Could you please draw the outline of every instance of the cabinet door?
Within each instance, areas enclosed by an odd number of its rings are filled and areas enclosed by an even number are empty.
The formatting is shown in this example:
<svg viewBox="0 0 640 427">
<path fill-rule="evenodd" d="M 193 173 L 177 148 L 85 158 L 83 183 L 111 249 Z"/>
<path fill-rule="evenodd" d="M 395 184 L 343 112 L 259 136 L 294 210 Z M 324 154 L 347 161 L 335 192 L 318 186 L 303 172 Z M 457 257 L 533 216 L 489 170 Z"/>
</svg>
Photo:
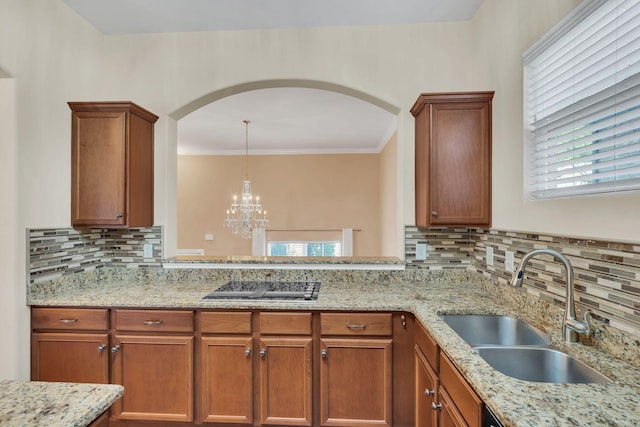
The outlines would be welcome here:
<svg viewBox="0 0 640 427">
<path fill-rule="evenodd" d="M 109 357 L 107 334 L 55 333 L 32 333 L 32 369 L 31 376 L 32 380 L 41 381 L 91 383 L 109 383 L 108 371 Z"/>
<path fill-rule="evenodd" d="M 113 405 L 113 413 L 117 419 L 160 421 L 182 421 L 191 422 L 193 417 L 193 336 L 138 336 L 116 335 L 113 350 L 113 382 L 124 386 L 126 391 L 124 396 Z"/>
<path fill-rule="evenodd" d="M 125 159 L 126 128 L 124 112 L 73 112 L 72 117 L 72 226 L 103 225 L 123 226 L 126 222 L 125 185 L 126 164 Z"/>
<path fill-rule="evenodd" d="M 199 375 L 201 387 L 201 405 L 200 418 L 202 422 L 249 424 L 253 423 L 253 398 L 252 337 L 202 337 L 201 342 L 201 358 Z"/>
<path fill-rule="evenodd" d="M 391 426 L 392 418 L 392 339 L 338 339 L 322 338 L 321 343 L 322 359 L 320 369 L 320 390 L 321 424 L 325 426 Z"/>
<path fill-rule="evenodd" d="M 260 338 L 260 365 L 259 369 L 260 381 L 260 422 L 264 425 L 281 425 L 312 426 L 312 337 L 293 338 L 273 337 L 274 338 Z"/>
<path fill-rule="evenodd" d="M 439 427 L 469 427 L 444 388 L 440 387 L 438 397 L 441 405 L 440 412 Z"/>
<path fill-rule="evenodd" d="M 430 224 L 435 225 L 490 225 L 491 183 L 491 173 L 490 116 L 488 102 L 468 103 L 452 103 L 434 104 L 431 111 L 430 172 Z"/>
<path fill-rule="evenodd" d="M 435 427 L 437 424 L 437 412 L 433 409 L 432 405 L 435 400 L 435 395 L 438 389 L 438 381 L 437 376 L 420 350 L 416 347 L 415 354 L 415 373 L 416 377 L 415 404 L 415 427 Z"/>
</svg>

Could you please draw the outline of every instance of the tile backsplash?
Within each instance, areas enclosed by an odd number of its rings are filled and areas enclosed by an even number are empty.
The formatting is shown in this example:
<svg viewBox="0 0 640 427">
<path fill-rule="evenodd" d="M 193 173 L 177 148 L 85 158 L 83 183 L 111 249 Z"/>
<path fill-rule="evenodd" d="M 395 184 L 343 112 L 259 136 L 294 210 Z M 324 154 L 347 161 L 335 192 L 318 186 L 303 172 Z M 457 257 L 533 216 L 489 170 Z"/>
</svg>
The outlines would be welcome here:
<svg viewBox="0 0 640 427">
<path fill-rule="evenodd" d="M 405 233 L 407 268 L 441 269 L 446 268 L 467 268 L 506 285 L 513 274 L 505 269 L 505 258 L 507 250 L 514 253 L 516 267 L 527 252 L 535 249 L 548 248 L 557 250 L 568 257 L 574 268 L 575 301 L 579 312 L 588 309 L 605 324 L 640 338 L 640 243 L 626 243 L 534 233 L 517 232 L 497 229 L 421 229 L 407 225 Z M 525 292 L 557 306 L 564 307 L 566 289 L 564 267 L 549 256 L 539 256 L 530 260 L 526 270 L 523 288 Z M 415 260 L 415 246 L 418 242 L 427 244 L 427 260 Z M 494 265 L 487 265 L 486 247 L 493 247 Z M 457 246 L 458 250 L 453 249 L 450 245 Z"/>
<path fill-rule="evenodd" d="M 405 258 L 408 269 L 473 271 L 502 284 L 507 284 L 512 274 L 505 269 L 505 257 L 508 250 L 514 253 L 516 266 L 525 254 L 533 249 L 550 248 L 565 254 L 570 260 L 574 269 L 577 308 L 580 313 L 587 308 L 604 324 L 640 338 L 640 243 L 627 243 L 495 229 L 455 228 L 440 228 L 424 229 L 409 225 L 405 229 Z M 27 230 L 28 272 L 29 283 L 40 283 L 80 272 L 86 272 L 107 267 L 161 267 L 163 232 L 161 225 L 147 228 L 129 229 L 88 229 L 78 230 L 70 228 Z M 565 298 L 565 274 L 562 265 L 548 256 L 538 256 L 529 261 L 522 291 L 558 307 L 563 307 Z M 424 260 L 416 259 L 416 246 L 419 242 L 427 245 L 427 254 Z M 153 244 L 153 257 L 144 259 L 143 248 L 145 243 Z M 493 248 L 494 265 L 486 265 L 486 247 Z"/>
<path fill-rule="evenodd" d="M 162 226 L 154 226 L 146 228 L 124 229 L 81 229 L 65 228 L 27 229 L 26 233 L 27 245 L 27 276 L 30 284 L 58 278 L 80 272 L 86 272 L 105 267 L 138 267 L 161 266 L 162 258 Z M 149 258 L 144 258 L 143 247 L 145 243 L 153 244 L 153 256 Z"/>
</svg>

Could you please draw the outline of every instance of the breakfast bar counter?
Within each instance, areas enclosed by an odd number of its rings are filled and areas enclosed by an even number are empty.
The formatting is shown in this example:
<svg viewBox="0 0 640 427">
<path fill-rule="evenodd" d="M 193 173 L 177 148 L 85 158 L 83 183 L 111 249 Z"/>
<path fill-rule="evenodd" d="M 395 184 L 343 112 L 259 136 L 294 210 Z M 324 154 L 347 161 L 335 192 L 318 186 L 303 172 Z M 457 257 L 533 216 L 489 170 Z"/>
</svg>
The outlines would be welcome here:
<svg viewBox="0 0 640 427">
<path fill-rule="evenodd" d="M 88 426 L 112 405 L 119 398 L 123 395 L 123 387 L 118 385 L 65 383 L 16 381 L 4 380 L 0 382 L 0 425 L 4 427 L 33 427 L 37 426 L 58 427 L 81 427 Z"/>
</svg>

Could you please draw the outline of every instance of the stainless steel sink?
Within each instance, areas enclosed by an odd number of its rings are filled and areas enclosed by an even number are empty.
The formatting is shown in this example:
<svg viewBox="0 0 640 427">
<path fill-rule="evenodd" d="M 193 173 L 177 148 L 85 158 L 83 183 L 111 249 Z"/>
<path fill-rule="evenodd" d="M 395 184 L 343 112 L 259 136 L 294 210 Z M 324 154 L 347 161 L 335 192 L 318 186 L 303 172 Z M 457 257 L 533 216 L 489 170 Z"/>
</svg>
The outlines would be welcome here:
<svg viewBox="0 0 640 427">
<path fill-rule="evenodd" d="M 442 320 L 467 342 L 471 347 L 490 345 L 512 346 L 521 345 L 547 345 L 551 344 L 549 336 L 536 328 L 519 319 L 500 315 L 482 315 L 464 314 L 462 315 L 441 315 Z"/>
<path fill-rule="evenodd" d="M 521 380 L 550 383 L 610 383 L 611 380 L 568 354 L 550 348 L 532 347 L 479 347 L 474 350 L 491 366 L 504 374 Z"/>
</svg>

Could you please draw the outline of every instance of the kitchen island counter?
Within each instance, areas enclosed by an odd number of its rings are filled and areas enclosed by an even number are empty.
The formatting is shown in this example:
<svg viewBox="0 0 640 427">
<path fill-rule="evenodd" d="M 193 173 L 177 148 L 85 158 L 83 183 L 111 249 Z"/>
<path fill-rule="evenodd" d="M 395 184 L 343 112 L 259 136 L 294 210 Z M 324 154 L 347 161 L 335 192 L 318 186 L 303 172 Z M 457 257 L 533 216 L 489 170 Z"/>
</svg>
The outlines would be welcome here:
<svg viewBox="0 0 640 427">
<path fill-rule="evenodd" d="M 104 412 L 119 398 L 123 395 L 123 387 L 118 385 L 65 383 L 17 381 L 4 380 L 0 382 L 0 425 L 4 427 L 27 427 L 36 426 L 59 427 L 80 427 L 87 426 Z"/>
<path fill-rule="evenodd" d="M 203 300 L 204 296 L 226 282 L 220 276 L 203 276 L 202 271 L 172 271 L 126 280 L 126 273 L 119 273 L 97 282 L 87 281 L 58 289 L 40 286 L 40 292 L 29 295 L 29 304 L 33 306 L 54 306 L 215 309 L 292 310 L 408 311 L 412 312 L 456 366 L 482 399 L 507 426 L 640 426 L 640 369 L 638 365 L 619 360 L 599 349 L 582 344 L 562 343 L 560 323 L 556 316 L 561 309 L 543 304 L 524 304 L 504 295 L 505 286 L 472 272 L 454 272 L 438 271 L 429 273 L 410 271 L 354 275 L 348 272 L 337 274 L 333 280 L 324 277 L 318 300 L 314 302 Z M 555 347 L 572 355 L 608 376 L 614 382 L 607 384 L 553 384 L 522 381 L 502 374 L 491 367 L 439 317 L 445 313 L 503 314 L 520 318 L 544 330 L 550 335 Z M 316 279 L 313 272 L 305 272 L 309 279 Z M 246 272 L 250 279 L 261 273 Z"/>
</svg>

